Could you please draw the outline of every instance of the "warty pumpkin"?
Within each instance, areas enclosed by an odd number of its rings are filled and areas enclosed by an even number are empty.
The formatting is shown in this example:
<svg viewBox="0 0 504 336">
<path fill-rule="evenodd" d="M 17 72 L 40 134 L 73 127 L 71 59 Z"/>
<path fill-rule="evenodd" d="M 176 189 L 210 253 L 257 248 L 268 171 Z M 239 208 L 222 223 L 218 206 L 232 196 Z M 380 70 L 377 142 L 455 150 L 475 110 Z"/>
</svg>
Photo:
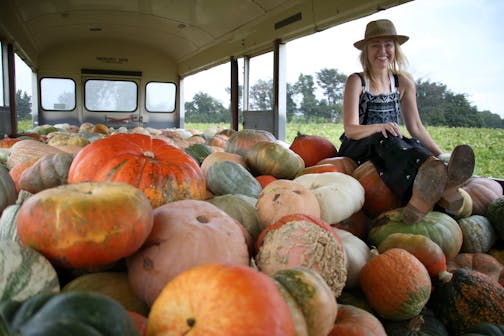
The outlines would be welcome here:
<svg viewBox="0 0 504 336">
<path fill-rule="evenodd" d="M 206 182 L 205 177 L 195 160 L 181 149 L 171 146 L 160 140 L 141 134 L 115 134 L 96 141 L 79 151 L 71 164 L 68 175 L 68 183 L 75 183 L 89 181 L 106 181 L 127 183 L 140 189 L 150 201 L 153 208 L 172 201 L 183 199 L 206 199 Z"/>
<path fill-rule="evenodd" d="M 425 306 L 430 296 L 432 286 L 430 277 L 424 265 L 415 257 L 410 253 L 403 249 L 399 248 L 392 248 L 381 254 L 376 253 L 364 266 L 361 270 L 360 277 L 360 281 L 361 287 L 372 308 L 383 318 L 391 320 L 406 320 L 418 315 Z"/>
<path fill-rule="evenodd" d="M 496 199 L 490 203 L 487 209 L 487 217 L 490 222 L 494 228 L 498 236 L 502 240 L 504 240 L 504 196 L 500 196 L 500 197 Z"/>
</svg>

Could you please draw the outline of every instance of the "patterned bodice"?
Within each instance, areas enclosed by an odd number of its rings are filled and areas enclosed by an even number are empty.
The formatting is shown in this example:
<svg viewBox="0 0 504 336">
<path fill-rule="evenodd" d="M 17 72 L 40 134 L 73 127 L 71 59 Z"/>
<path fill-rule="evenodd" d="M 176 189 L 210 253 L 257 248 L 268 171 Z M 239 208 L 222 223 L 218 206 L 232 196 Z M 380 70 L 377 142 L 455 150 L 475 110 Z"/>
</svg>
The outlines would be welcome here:
<svg viewBox="0 0 504 336">
<path fill-rule="evenodd" d="M 369 92 L 367 84 L 363 80 L 364 89 L 360 96 L 359 107 L 359 121 L 361 125 L 394 122 L 399 123 L 400 113 L 400 95 L 396 87 L 396 83 L 397 79 L 391 74 L 391 94 L 384 94 L 374 95 Z"/>
</svg>

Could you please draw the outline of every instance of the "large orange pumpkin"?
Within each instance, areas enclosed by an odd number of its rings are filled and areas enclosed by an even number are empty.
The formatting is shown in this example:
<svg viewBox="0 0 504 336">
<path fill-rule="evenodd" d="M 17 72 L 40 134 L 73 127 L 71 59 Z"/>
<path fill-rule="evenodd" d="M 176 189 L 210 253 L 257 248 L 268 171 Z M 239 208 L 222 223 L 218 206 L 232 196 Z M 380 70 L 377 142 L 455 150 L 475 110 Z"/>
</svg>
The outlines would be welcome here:
<svg viewBox="0 0 504 336">
<path fill-rule="evenodd" d="M 103 265 L 115 262 L 135 252 L 143 243 L 152 228 L 153 222 L 153 211 L 149 201 L 141 191 L 136 188 L 124 183 L 110 182 L 82 182 L 84 183 L 68 184 L 43 190 L 29 197 L 20 207 L 16 220 L 18 234 L 21 242 L 39 251 L 56 265 L 68 268 L 83 268 Z"/>
<path fill-rule="evenodd" d="M 264 274 L 246 266 L 223 264 L 205 264 L 190 269 L 182 273 L 166 285 L 154 303 L 148 318 L 148 335 L 182 335 L 189 334 L 195 336 L 294 336 L 295 332 L 293 320 L 289 309 L 273 279 Z"/>
<path fill-rule="evenodd" d="M 323 159 L 333 157 L 337 155 L 337 150 L 333 143 L 324 137 L 316 135 L 304 135 L 299 132 L 295 138 L 289 148 L 300 156 L 304 161 L 305 167 L 309 167 L 314 165 Z"/>
<path fill-rule="evenodd" d="M 112 181 L 128 183 L 142 190 L 149 200 L 154 208 L 169 202 L 182 199 L 198 199 L 202 200 L 206 198 L 206 179 L 196 161 L 182 150 L 157 139 L 141 134 L 117 134 L 96 141 L 82 149 L 73 160 L 68 175 L 68 183 L 74 183 L 88 181 Z"/>
</svg>

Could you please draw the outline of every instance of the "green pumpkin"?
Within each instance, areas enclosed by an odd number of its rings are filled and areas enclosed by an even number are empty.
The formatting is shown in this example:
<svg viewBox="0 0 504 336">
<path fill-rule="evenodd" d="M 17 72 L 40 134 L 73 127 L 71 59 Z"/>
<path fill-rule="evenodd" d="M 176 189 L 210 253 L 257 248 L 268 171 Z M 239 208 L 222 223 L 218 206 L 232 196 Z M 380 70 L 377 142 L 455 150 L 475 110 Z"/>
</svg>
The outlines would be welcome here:
<svg viewBox="0 0 504 336">
<path fill-rule="evenodd" d="M 215 197 L 208 200 L 208 201 L 222 210 L 242 224 L 249 233 L 255 242 L 261 232 L 260 221 L 257 208 L 255 206 L 257 199 L 245 195 L 237 194 L 228 194 L 224 195 L 216 196 Z"/>
<path fill-rule="evenodd" d="M 245 159 L 247 153 L 254 144 L 260 141 L 276 141 L 275 136 L 271 133 L 265 130 L 247 129 L 243 129 L 234 133 L 230 136 L 226 145 L 225 151 L 231 153 L 241 155 Z"/>
<path fill-rule="evenodd" d="M 201 164 L 205 158 L 213 152 L 213 151 L 208 145 L 196 143 L 189 146 L 184 149 L 185 152 L 193 157 L 200 166 Z"/>
<path fill-rule="evenodd" d="M 504 336 L 504 325 L 499 325 L 483 322 L 471 328 L 465 333 L 464 332 L 463 336 Z"/>
<path fill-rule="evenodd" d="M 17 193 L 15 184 L 10 175 L 8 170 L 2 165 L 0 165 L 0 214 L 8 206 L 14 204 L 17 198 Z"/>
<path fill-rule="evenodd" d="M 391 321 L 387 320 L 383 321 L 384 327 L 388 336 L 403 336 L 407 335 L 412 336 L 448 336 L 450 335 L 442 322 L 435 316 L 431 310 L 424 308 L 421 313 L 412 319 L 401 321 Z"/>
<path fill-rule="evenodd" d="M 487 217 L 494 228 L 498 236 L 502 240 L 504 240 L 504 196 L 500 196 L 500 197 L 496 199 L 490 203 L 487 209 Z"/>
<path fill-rule="evenodd" d="M 463 234 L 463 240 L 461 252 L 470 253 L 485 253 L 489 251 L 497 239 L 495 231 L 487 217 L 480 215 L 471 215 L 471 216 L 459 219 L 458 222 Z"/>
<path fill-rule="evenodd" d="M 117 302 L 109 297 L 99 293 L 71 291 L 57 294 L 44 292 L 34 296 L 24 301 L 4 301 L 0 303 L 0 335 L 47 336 L 61 335 L 84 336 L 138 336 L 139 334 L 127 311 Z"/>
<path fill-rule="evenodd" d="M 237 194 L 242 194 L 250 197 L 257 198 L 262 188 L 260 184 L 250 172 L 238 163 L 231 161 L 222 161 L 214 164 L 207 171 L 207 187 L 214 195 Z"/>
<path fill-rule="evenodd" d="M 1 214 L 0 219 L 0 240 L 6 240 L 19 241 L 18 232 L 17 234 L 16 218 L 20 208 L 24 201 L 32 195 L 29 191 L 21 190 L 18 196 L 16 203 L 8 206 Z"/>
<path fill-rule="evenodd" d="M 2 240 L 0 243 L 0 269 L 2 273 L 0 277 L 0 301 L 17 300 L 22 301 L 32 296 L 44 291 L 55 292 L 60 292 L 60 287 L 58 277 L 56 271 L 49 261 L 41 254 L 35 250 L 18 242 L 10 240 Z"/>
<path fill-rule="evenodd" d="M 253 145 L 246 154 L 246 162 L 257 175 L 271 175 L 279 179 L 294 179 L 304 168 L 304 160 L 296 153 L 292 150 L 283 146 L 277 142 L 265 141 L 260 141 Z"/>
<path fill-rule="evenodd" d="M 444 213 L 435 211 L 430 212 L 418 222 L 414 224 L 406 224 L 403 220 L 403 208 L 398 208 L 381 213 L 372 223 L 372 226 L 368 234 L 368 242 L 372 245 L 377 246 L 392 233 L 407 233 L 423 235 L 429 238 L 440 246 L 444 253 L 447 260 L 450 260 L 458 254 L 461 248 L 463 237 L 462 232 L 456 220 Z"/>
</svg>

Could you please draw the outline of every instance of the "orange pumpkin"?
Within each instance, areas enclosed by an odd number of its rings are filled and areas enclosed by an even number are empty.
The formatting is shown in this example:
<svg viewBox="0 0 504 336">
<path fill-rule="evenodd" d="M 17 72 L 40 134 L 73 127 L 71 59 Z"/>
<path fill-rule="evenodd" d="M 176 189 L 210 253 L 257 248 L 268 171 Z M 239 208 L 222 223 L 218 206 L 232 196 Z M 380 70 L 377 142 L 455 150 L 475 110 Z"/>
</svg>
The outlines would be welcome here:
<svg viewBox="0 0 504 336">
<path fill-rule="evenodd" d="M 484 177 L 473 177 L 462 187 L 470 196 L 472 200 L 473 205 L 472 214 L 486 216 L 487 208 L 494 200 L 503 195 L 503 189 L 502 185 L 498 182 L 490 178 Z"/>
<path fill-rule="evenodd" d="M 18 212 L 16 222 L 19 238 L 22 243 L 39 251 L 55 264 L 67 268 L 83 268 L 103 265 L 115 262 L 133 253 L 143 244 L 153 225 L 153 212 L 149 201 L 141 191 L 125 183 L 109 182 L 88 182 L 84 183 L 68 184 L 43 190 L 31 196 L 23 203 Z"/>
<path fill-rule="evenodd" d="M 154 208 L 169 202 L 182 199 L 206 199 L 206 179 L 198 164 L 191 156 L 180 149 L 152 137 L 140 134 L 117 134 L 96 141 L 85 147 L 76 155 L 70 167 L 68 175 L 68 183 L 74 183 L 88 181 L 112 181 L 128 183 L 142 190 L 149 200 Z"/>
<path fill-rule="evenodd" d="M 386 336 L 387 334 L 382 324 L 379 319 L 369 312 L 363 309 L 350 305 L 339 304 L 337 318 L 334 326 L 330 333 L 326 336 L 360 336 L 364 335 L 369 336 Z"/>
<path fill-rule="evenodd" d="M 148 335 L 177 335 L 190 334 L 196 336 L 291 336 L 295 335 L 294 323 L 289 309 L 273 279 L 264 274 L 246 266 L 223 264 L 207 264 L 192 268 L 182 273 L 166 285 L 154 303 L 148 318 Z"/>
<path fill-rule="evenodd" d="M 342 168 L 336 165 L 330 164 L 316 164 L 309 167 L 305 167 L 298 175 L 308 174 L 313 173 L 334 172 L 338 172 L 345 173 Z"/>
<path fill-rule="evenodd" d="M 351 175 L 353 171 L 357 168 L 357 163 L 352 159 L 348 157 L 342 156 L 338 156 L 340 157 L 333 157 L 322 159 L 321 161 L 317 162 L 317 165 L 324 164 L 331 164 L 336 166 L 340 168 L 342 172 L 346 174 Z"/>
<path fill-rule="evenodd" d="M 315 135 L 305 135 L 298 132 L 292 143 L 289 148 L 299 155 L 304 161 L 305 167 L 309 167 L 314 165 L 321 160 L 326 158 L 333 157 L 337 155 L 337 150 L 333 143 L 327 139 L 321 136 Z"/>
<path fill-rule="evenodd" d="M 11 148 L 13 145 L 15 143 L 21 140 L 22 139 L 16 138 L 5 137 L 1 139 L 0 140 L 0 148 Z"/>
<path fill-rule="evenodd" d="M 257 181 L 261 184 L 261 186 L 263 189 L 270 183 L 277 180 L 277 178 L 271 175 L 260 175 L 255 177 Z"/>
<path fill-rule="evenodd" d="M 404 320 L 409 319 L 419 314 L 426 304 L 430 296 L 432 286 L 430 277 L 425 267 L 415 256 L 403 249 L 399 248 L 393 248 L 386 251 L 382 254 L 378 254 L 374 256 L 362 267 L 360 275 L 360 281 L 361 287 L 371 307 L 383 318 L 393 320 Z"/>
<path fill-rule="evenodd" d="M 386 211 L 397 208 L 401 206 L 401 200 L 393 194 L 391 190 L 381 179 L 376 169 L 371 161 L 366 161 L 353 171 L 352 176 L 359 181 L 364 188 L 365 192 L 365 201 L 362 209 L 370 218 L 374 218 Z"/>
<path fill-rule="evenodd" d="M 347 231 L 351 233 L 364 241 L 366 239 L 368 232 L 371 226 L 371 221 L 361 209 L 353 214 L 349 217 L 339 222 L 331 224 L 331 226 L 340 229 Z"/>
</svg>

